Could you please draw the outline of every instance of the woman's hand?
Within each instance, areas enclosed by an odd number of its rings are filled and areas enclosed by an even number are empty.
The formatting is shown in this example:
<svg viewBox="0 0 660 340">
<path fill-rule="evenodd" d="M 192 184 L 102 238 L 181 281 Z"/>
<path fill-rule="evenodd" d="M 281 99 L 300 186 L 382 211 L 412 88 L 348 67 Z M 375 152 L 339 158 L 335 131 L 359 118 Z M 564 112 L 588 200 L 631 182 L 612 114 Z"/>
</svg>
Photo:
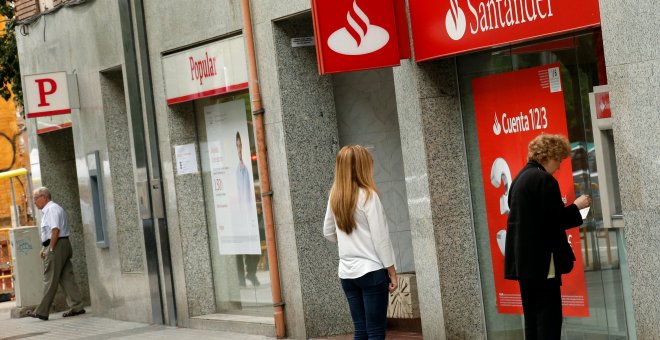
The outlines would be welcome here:
<svg viewBox="0 0 660 340">
<path fill-rule="evenodd" d="M 591 198 L 587 195 L 582 195 L 576 199 L 574 203 L 580 210 L 585 208 L 591 206 L 591 202 L 592 202 Z"/>
<path fill-rule="evenodd" d="M 390 293 L 394 292 L 398 287 L 398 281 L 396 272 L 394 266 L 392 266 L 387 268 L 390 281 L 388 288 Z"/>
</svg>

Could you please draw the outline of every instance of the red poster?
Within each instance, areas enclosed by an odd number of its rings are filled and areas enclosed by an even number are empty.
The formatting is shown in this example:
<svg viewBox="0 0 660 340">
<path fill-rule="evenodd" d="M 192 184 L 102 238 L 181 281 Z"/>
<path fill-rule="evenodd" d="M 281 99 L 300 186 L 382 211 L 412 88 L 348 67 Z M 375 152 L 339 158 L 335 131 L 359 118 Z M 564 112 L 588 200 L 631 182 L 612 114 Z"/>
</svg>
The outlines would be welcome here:
<svg viewBox="0 0 660 340">
<path fill-rule="evenodd" d="M 532 139 L 542 133 L 567 135 L 566 115 L 559 63 L 474 79 L 472 83 L 481 160 L 491 252 L 497 296 L 497 305 L 499 313 L 523 314 L 518 282 L 504 279 L 504 250 L 508 210 L 507 198 L 509 185 L 527 162 L 527 146 Z M 579 230 L 574 227 L 566 232 L 576 258 L 575 267 L 570 274 L 562 276 L 563 284 L 562 288 L 563 312 L 565 316 L 585 317 L 589 315 Z M 575 199 L 571 161 L 567 158 L 554 175 L 560 185 L 562 197 L 566 203 L 572 203 Z"/>
<path fill-rule="evenodd" d="M 503 0 L 409 0 L 410 13 L 416 62 L 475 50 L 487 47 L 509 44 L 526 40 L 600 25 L 599 0 Z"/>
<path fill-rule="evenodd" d="M 396 66 L 400 64 L 398 35 L 394 1 L 372 0 L 312 0 L 312 8 L 319 73 L 324 74 Z"/>
</svg>

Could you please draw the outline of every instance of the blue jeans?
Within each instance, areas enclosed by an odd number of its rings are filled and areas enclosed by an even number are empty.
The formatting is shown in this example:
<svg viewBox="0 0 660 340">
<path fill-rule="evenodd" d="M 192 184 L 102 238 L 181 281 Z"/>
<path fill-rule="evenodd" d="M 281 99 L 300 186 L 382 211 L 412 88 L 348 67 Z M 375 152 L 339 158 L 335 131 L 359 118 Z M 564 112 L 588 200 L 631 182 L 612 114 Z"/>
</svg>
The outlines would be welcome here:
<svg viewBox="0 0 660 340">
<path fill-rule="evenodd" d="M 366 339 L 370 340 L 381 339 L 385 339 L 387 317 L 389 276 L 386 269 L 382 269 L 365 274 L 361 277 L 354 279 L 341 279 L 341 284 L 347 298 L 355 329 L 354 338 L 356 340 Z"/>
</svg>

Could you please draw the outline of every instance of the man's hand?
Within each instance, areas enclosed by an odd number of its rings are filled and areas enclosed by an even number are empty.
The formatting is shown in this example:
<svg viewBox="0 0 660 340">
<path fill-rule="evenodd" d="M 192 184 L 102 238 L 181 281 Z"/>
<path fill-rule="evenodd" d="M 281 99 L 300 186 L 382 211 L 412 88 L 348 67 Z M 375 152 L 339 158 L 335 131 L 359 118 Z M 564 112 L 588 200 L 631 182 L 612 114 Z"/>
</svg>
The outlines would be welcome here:
<svg viewBox="0 0 660 340">
<path fill-rule="evenodd" d="M 60 231 L 59 227 L 53 227 L 51 230 L 51 239 L 49 247 L 51 248 L 49 248 L 52 252 L 52 250 L 56 249 L 56 244 L 57 244 L 60 232 Z"/>
<path fill-rule="evenodd" d="M 40 251 L 40 256 L 43 260 L 45 257 L 44 249 L 46 248 L 42 248 Z"/>
</svg>

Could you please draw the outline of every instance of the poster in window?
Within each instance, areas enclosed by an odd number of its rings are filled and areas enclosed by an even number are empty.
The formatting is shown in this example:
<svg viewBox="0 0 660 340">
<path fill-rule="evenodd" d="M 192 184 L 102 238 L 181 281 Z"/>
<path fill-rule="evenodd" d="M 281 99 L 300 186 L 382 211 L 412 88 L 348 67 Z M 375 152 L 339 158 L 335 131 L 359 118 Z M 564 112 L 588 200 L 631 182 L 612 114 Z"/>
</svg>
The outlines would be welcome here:
<svg viewBox="0 0 660 340">
<path fill-rule="evenodd" d="M 216 226 L 218 235 L 219 251 L 221 255 L 251 254 L 261 254 L 258 223 L 248 130 L 244 99 L 204 107 L 208 147 L 208 151 Z"/>
<path fill-rule="evenodd" d="M 530 141 L 542 133 L 568 136 L 565 103 L 561 80 L 561 67 L 558 63 L 548 65 L 478 78 L 472 81 L 481 166 L 489 234 L 489 242 L 492 260 L 498 312 L 512 314 L 523 314 L 518 282 L 504 279 L 504 249 L 508 212 L 508 194 L 509 186 L 515 177 L 527 162 L 527 147 Z M 589 314 L 579 229 L 572 228 L 567 231 L 567 237 L 576 257 L 575 266 L 571 273 L 562 276 L 563 284 L 561 288 L 563 311 L 563 316 L 588 317 Z M 554 175 L 559 182 L 562 198 L 565 203 L 573 203 L 575 196 L 571 161 L 569 157 L 562 162 L 560 168 Z"/>
</svg>

